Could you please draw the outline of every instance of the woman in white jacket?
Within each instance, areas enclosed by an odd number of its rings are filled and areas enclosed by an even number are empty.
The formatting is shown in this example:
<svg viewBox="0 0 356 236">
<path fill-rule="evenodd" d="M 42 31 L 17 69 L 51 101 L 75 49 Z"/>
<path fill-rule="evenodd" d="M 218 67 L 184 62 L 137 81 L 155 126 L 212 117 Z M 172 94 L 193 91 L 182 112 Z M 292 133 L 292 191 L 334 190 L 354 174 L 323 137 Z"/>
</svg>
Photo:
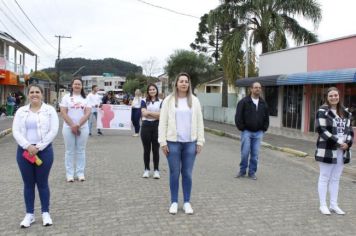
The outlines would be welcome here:
<svg viewBox="0 0 356 236">
<path fill-rule="evenodd" d="M 192 89 L 190 76 L 186 73 L 179 73 L 174 84 L 173 93 L 166 98 L 163 103 L 160 115 L 159 130 L 159 142 L 163 152 L 167 156 L 170 172 L 171 205 L 169 209 L 169 214 L 176 214 L 178 210 L 178 199 L 179 177 L 182 173 L 182 183 L 184 202 L 183 209 L 186 214 L 193 214 L 193 210 L 190 203 L 190 198 L 192 186 L 192 172 L 196 155 L 200 153 L 204 142 L 204 129 L 202 112 L 199 100 L 192 94 Z"/>
<path fill-rule="evenodd" d="M 18 144 L 17 153 L 17 161 L 22 177 L 24 184 L 24 197 L 26 208 L 26 214 L 23 220 L 20 224 L 21 227 L 27 228 L 35 221 L 34 212 L 35 188 L 36 184 L 38 190 L 41 203 L 42 218 L 44 227 L 52 225 L 52 220 L 49 213 L 50 193 L 48 183 L 48 179 L 54 156 L 52 146 L 52 142 L 57 135 L 59 123 L 57 114 L 54 108 L 42 102 L 43 90 L 39 85 L 30 85 L 28 94 L 29 104 L 20 108 L 15 115 L 12 129 L 14 137 Z M 30 158 L 37 155 L 43 164 L 38 165 L 30 161 L 32 158 L 26 159 L 23 153 L 27 153 Z"/>
</svg>

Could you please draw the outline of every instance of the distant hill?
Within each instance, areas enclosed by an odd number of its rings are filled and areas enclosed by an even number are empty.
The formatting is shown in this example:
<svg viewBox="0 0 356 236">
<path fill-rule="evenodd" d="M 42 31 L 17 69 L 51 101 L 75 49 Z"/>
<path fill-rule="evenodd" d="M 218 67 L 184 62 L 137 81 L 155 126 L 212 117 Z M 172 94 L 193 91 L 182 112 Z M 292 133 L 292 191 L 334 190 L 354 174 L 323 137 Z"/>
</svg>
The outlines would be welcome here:
<svg viewBox="0 0 356 236">
<path fill-rule="evenodd" d="M 60 60 L 59 64 L 61 73 L 67 74 L 71 74 L 77 71 L 80 67 L 84 66 L 86 67 L 76 74 L 80 76 L 89 75 L 101 75 L 104 73 L 111 73 L 118 76 L 125 76 L 130 73 L 135 73 L 142 74 L 142 67 L 136 65 L 129 62 L 123 61 L 113 58 L 107 58 L 99 60 L 94 60 L 82 58 L 66 58 Z M 47 68 L 42 70 L 48 73 L 52 73 L 57 70 L 54 68 Z"/>
</svg>

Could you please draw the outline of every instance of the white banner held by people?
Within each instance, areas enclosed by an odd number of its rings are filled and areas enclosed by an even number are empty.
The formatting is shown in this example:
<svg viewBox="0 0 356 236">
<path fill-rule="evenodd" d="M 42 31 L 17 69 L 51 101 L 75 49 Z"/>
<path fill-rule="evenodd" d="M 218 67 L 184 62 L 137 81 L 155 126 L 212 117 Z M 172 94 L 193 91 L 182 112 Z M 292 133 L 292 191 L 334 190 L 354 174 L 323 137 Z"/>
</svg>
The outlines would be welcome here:
<svg viewBox="0 0 356 236">
<path fill-rule="evenodd" d="M 100 109 L 98 109 L 97 129 L 112 129 L 127 130 L 131 130 L 131 106 L 123 105 L 117 105 L 103 104 Z"/>
</svg>

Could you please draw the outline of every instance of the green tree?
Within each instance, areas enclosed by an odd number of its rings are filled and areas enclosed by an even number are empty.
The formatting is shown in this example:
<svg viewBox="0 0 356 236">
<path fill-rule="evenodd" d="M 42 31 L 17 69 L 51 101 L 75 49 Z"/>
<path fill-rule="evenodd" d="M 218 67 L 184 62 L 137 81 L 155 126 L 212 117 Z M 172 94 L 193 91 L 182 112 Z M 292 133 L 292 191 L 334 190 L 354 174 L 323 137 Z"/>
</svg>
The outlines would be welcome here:
<svg viewBox="0 0 356 236">
<path fill-rule="evenodd" d="M 194 92 L 195 87 L 200 83 L 207 81 L 212 78 L 212 75 L 216 73 L 216 67 L 212 64 L 210 58 L 202 54 L 198 54 L 193 51 L 183 50 L 176 50 L 169 58 L 165 67 L 165 70 L 169 77 L 171 83 L 180 72 L 184 72 L 188 73 L 191 77 L 192 89 Z"/>
<path fill-rule="evenodd" d="M 234 83 L 234 81 L 240 74 L 241 69 L 243 64 L 243 56 L 244 54 L 241 48 L 243 42 L 246 29 L 245 25 L 238 24 L 236 16 L 236 10 L 231 4 L 225 3 L 221 3 L 218 7 L 210 11 L 207 18 L 209 32 L 212 33 L 217 26 L 219 26 L 221 30 L 221 37 L 223 41 L 221 45 L 221 58 L 219 61 L 219 66 L 223 68 L 224 77 L 222 87 L 222 107 L 228 107 L 228 83 Z"/>
<path fill-rule="evenodd" d="M 123 88 L 124 92 L 128 93 L 129 94 L 134 94 L 135 90 L 137 89 L 141 89 L 140 86 L 140 82 L 136 79 L 130 79 L 132 80 L 128 80 L 124 83 Z"/>
<path fill-rule="evenodd" d="M 136 89 L 140 89 L 142 93 L 146 92 L 147 85 L 151 83 L 155 83 L 159 81 L 157 78 L 150 76 L 146 76 L 142 74 L 136 73 L 129 73 L 126 77 L 126 81 L 123 88 L 125 92 L 129 93 L 133 95 L 135 90 Z M 128 82 L 130 84 L 126 85 L 129 87 L 125 87 L 125 86 Z"/>
<path fill-rule="evenodd" d="M 196 37 L 193 43 L 190 44 L 190 47 L 194 50 L 198 52 L 202 52 L 207 54 L 214 59 L 215 64 L 217 64 L 218 63 L 221 56 L 221 48 L 223 36 L 222 26 L 217 24 L 213 27 L 209 27 L 208 21 L 209 17 L 209 14 L 205 14 L 199 19 L 201 20 L 199 24 L 199 29 L 196 33 Z"/>
<path fill-rule="evenodd" d="M 50 76 L 44 71 L 34 71 L 36 72 L 31 72 L 30 75 L 30 77 L 39 78 L 37 79 L 51 80 Z"/>
<path fill-rule="evenodd" d="M 262 45 L 262 53 L 282 49 L 287 47 L 287 36 L 291 37 L 297 45 L 312 43 L 317 41 L 317 37 L 316 34 L 301 26 L 295 18 L 297 16 L 307 20 L 312 21 L 315 27 L 317 26 L 321 19 L 321 11 L 320 4 L 315 0 L 234 0 L 224 0 L 223 2 L 232 6 L 238 14 L 235 16 L 246 25 L 251 33 L 251 40 L 254 45 L 261 43 Z"/>
<path fill-rule="evenodd" d="M 210 11 L 207 20 L 210 30 L 218 25 L 225 26 L 232 26 L 227 29 L 223 35 L 222 56 L 220 63 L 223 68 L 224 74 L 223 93 L 222 106 L 227 106 L 227 91 L 226 80 L 234 81 L 239 76 L 244 69 L 244 54 L 242 50 L 242 45 L 247 34 L 251 34 L 250 42 L 254 45 L 261 43 L 263 53 L 275 50 L 282 49 L 287 47 L 287 36 L 291 36 L 298 46 L 303 43 L 311 43 L 317 41 L 317 36 L 313 33 L 302 27 L 293 17 L 300 16 L 313 22 L 316 27 L 321 18 L 321 12 L 320 7 L 316 0 L 225 0 L 221 0 L 221 4 L 216 8 Z M 249 57 L 248 65 L 255 63 L 255 57 Z M 253 70 L 257 75 L 257 70 L 254 65 Z M 252 56 L 250 51 L 247 53 Z"/>
</svg>

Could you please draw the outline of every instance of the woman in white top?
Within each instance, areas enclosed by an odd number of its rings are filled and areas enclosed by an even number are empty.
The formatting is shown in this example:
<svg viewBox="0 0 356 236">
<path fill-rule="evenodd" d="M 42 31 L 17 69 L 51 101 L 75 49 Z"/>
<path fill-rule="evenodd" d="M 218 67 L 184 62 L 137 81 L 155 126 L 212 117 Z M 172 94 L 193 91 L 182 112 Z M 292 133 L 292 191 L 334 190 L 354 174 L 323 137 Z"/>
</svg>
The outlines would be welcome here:
<svg viewBox="0 0 356 236">
<path fill-rule="evenodd" d="M 135 92 L 135 96 L 133 100 L 131 105 L 132 107 L 131 120 L 135 130 L 135 132 L 133 135 L 134 137 L 138 137 L 139 135 L 140 128 L 141 110 L 142 92 L 138 89 L 136 89 Z"/>
<path fill-rule="evenodd" d="M 17 161 L 22 177 L 24 184 L 24 197 L 26 208 L 26 214 L 20 226 L 25 228 L 29 227 L 35 221 L 34 212 L 35 188 L 36 184 L 41 202 L 42 219 L 44 227 L 52 225 L 52 220 L 49 213 L 50 193 L 48 183 L 48 179 L 53 160 L 54 155 L 52 147 L 52 143 L 58 132 L 59 123 L 57 114 L 54 108 L 46 104 L 42 101 L 43 95 L 43 89 L 38 85 L 30 85 L 28 91 L 29 104 L 20 108 L 15 115 L 12 129 L 14 137 L 18 144 L 17 153 Z M 42 164 L 37 164 L 33 162 L 35 154 L 42 160 Z M 25 159 L 26 154 L 29 158 Z"/>
<path fill-rule="evenodd" d="M 149 178 L 150 173 L 150 154 L 152 148 L 154 171 L 153 178 L 158 179 L 160 178 L 159 169 L 159 154 L 158 131 L 158 127 L 160 115 L 161 102 L 163 101 L 158 98 L 158 87 L 154 84 L 149 84 L 147 87 L 147 98 L 141 101 L 142 123 L 141 138 L 144 150 L 144 164 L 145 168 L 142 178 Z"/>
<path fill-rule="evenodd" d="M 60 105 L 61 109 L 61 114 L 64 120 L 63 129 L 62 131 L 65 145 L 65 160 L 66 176 L 67 182 L 74 182 L 74 177 L 77 177 L 79 181 L 85 181 L 85 177 L 84 172 L 85 168 L 86 156 L 85 152 L 89 132 L 88 121 L 91 111 L 90 104 L 87 102 L 83 87 L 83 81 L 77 78 L 72 80 L 70 94 L 67 94 L 63 97 Z M 74 169 L 74 159 L 76 159 L 76 169 Z"/>
<path fill-rule="evenodd" d="M 315 153 L 315 160 L 319 162 L 320 170 L 318 185 L 318 189 L 320 204 L 320 212 L 325 215 L 330 215 L 332 211 L 339 215 L 343 215 L 346 213 L 338 207 L 338 194 L 340 177 L 341 177 L 344 165 L 345 164 L 350 162 L 350 148 L 353 142 L 353 129 L 351 125 L 351 114 L 341 103 L 338 89 L 335 87 L 331 87 L 327 90 L 325 104 L 318 109 L 316 116 L 316 130 L 319 135 L 317 142 L 317 149 Z M 329 189 L 330 197 L 330 208 L 327 207 L 326 196 Z"/>
<path fill-rule="evenodd" d="M 197 154 L 201 152 L 204 141 L 204 131 L 203 118 L 199 100 L 192 94 L 192 90 L 190 76 L 186 73 L 180 73 L 177 77 L 174 84 L 173 93 L 166 98 L 163 102 L 161 111 L 159 127 L 159 142 L 163 152 L 167 156 L 170 172 L 171 205 L 169 209 L 169 213 L 176 214 L 178 210 L 178 199 L 179 177 L 182 173 L 182 182 L 184 202 L 183 209 L 186 214 L 193 214 L 193 210 L 190 203 L 190 198 L 192 186 L 192 174 L 194 162 Z"/>
</svg>

